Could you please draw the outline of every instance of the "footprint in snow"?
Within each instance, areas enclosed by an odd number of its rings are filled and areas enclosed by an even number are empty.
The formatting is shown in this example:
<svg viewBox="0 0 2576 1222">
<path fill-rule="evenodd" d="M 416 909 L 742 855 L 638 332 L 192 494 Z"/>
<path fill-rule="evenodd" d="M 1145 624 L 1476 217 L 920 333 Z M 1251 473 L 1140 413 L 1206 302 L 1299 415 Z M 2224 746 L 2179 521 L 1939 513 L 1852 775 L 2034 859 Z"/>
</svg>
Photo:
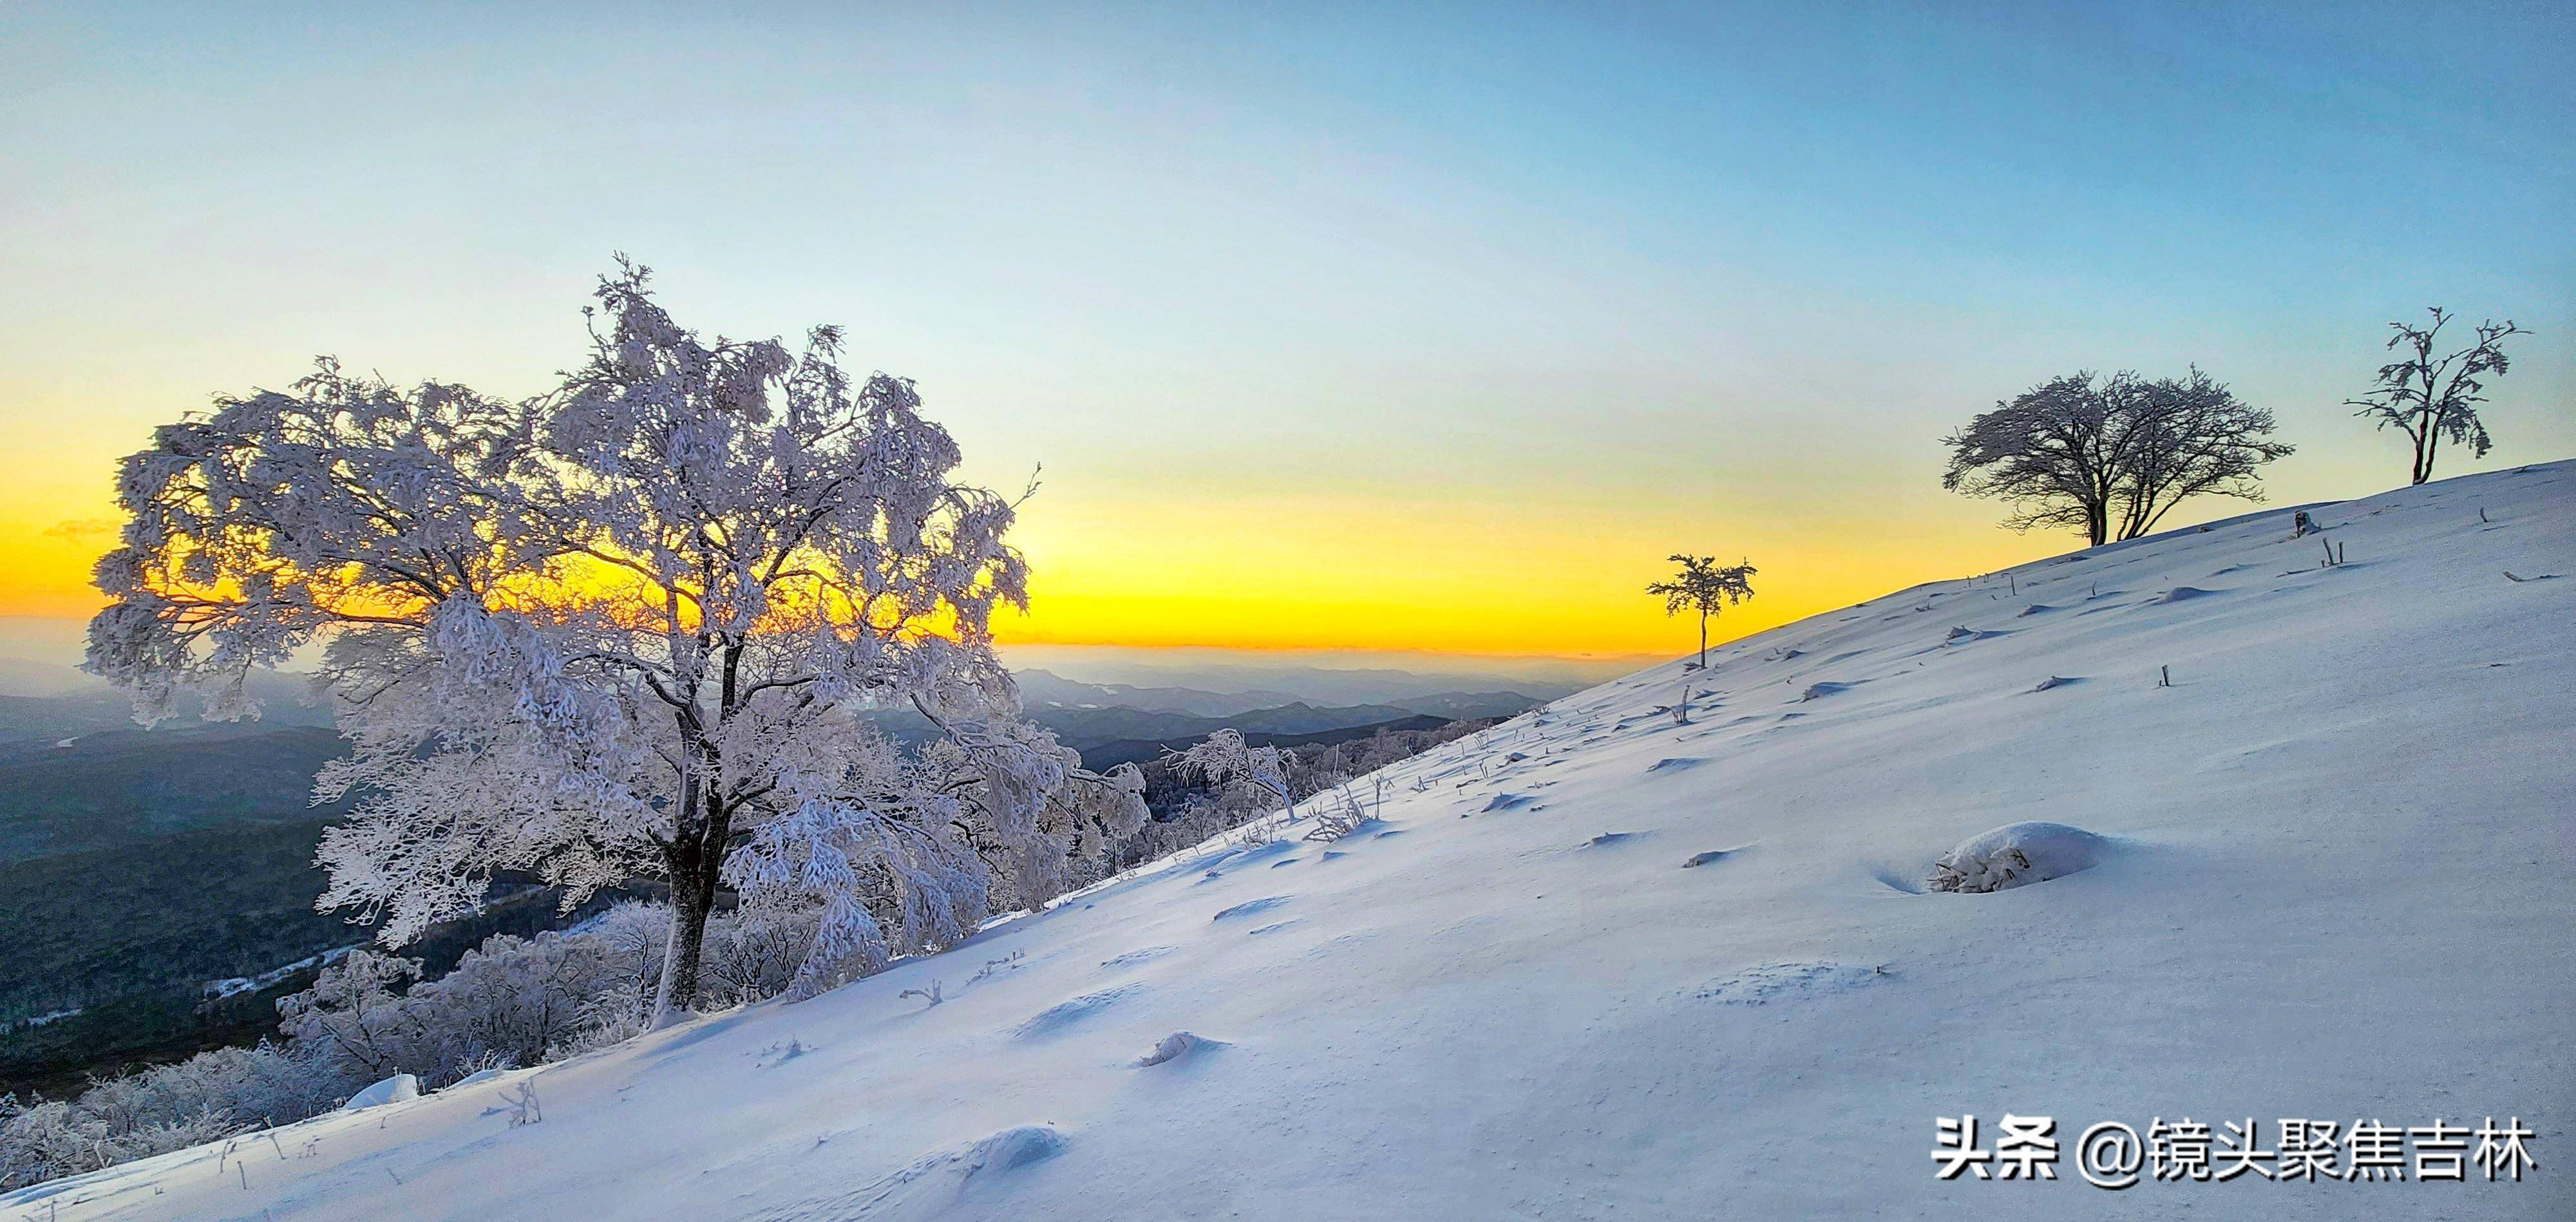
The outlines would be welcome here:
<svg viewBox="0 0 2576 1222">
<path fill-rule="evenodd" d="M 885 1177 L 856 1189 L 819 1195 L 750 1215 L 759 1222 L 806 1222 L 858 1218 L 902 1222 L 952 1216 L 955 1207 L 1001 1189 L 1018 1172 L 1061 1155 L 1070 1143 L 1062 1133 L 1047 1125 L 1025 1125 L 1003 1130 L 970 1143 L 927 1155 Z"/>
<path fill-rule="evenodd" d="M 1754 1006 L 1801 1001 L 1850 991 L 1891 978 L 1885 966 L 1863 967 L 1825 961 L 1771 963 L 1747 968 L 1703 985 L 1689 994 L 1693 999 L 1729 1005 Z"/>
<path fill-rule="evenodd" d="M 1286 903 L 1293 897 L 1288 895 L 1275 895 L 1252 900 L 1223 909 L 1214 915 L 1212 921 L 1223 921 L 1268 910 Z"/>
<path fill-rule="evenodd" d="M 1014 1034 L 1023 1039 L 1042 1038 L 1056 1034 L 1141 993 L 1143 985 L 1127 984 L 1079 996 L 1052 1006 L 1019 1025 Z"/>
<path fill-rule="evenodd" d="M 1133 966 L 1156 959 L 1173 952 L 1177 948 L 1167 945 L 1158 945 L 1126 952 L 1100 962 L 1101 968 L 1118 969 Z"/>
</svg>

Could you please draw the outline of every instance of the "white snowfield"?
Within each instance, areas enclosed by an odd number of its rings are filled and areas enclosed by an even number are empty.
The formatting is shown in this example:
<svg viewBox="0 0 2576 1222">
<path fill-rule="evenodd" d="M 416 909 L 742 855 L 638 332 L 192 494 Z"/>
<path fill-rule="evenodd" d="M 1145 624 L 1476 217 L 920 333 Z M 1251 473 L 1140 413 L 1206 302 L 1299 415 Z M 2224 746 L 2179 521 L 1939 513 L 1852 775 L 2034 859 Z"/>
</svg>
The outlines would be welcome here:
<svg viewBox="0 0 2576 1222">
<path fill-rule="evenodd" d="M 1937 1217 L 2576 1218 L 2576 767 L 2576 463 L 2559 462 L 2310 508 L 2346 562 L 2325 568 L 2319 538 L 2290 538 L 2291 507 L 1895 594 L 1725 646 L 1704 675 L 1675 663 L 1606 685 L 1390 770 L 1381 822 L 1331 847 L 1289 839 L 1245 852 L 1210 845 L 805 1004 L 764 1003 L 536 1072 L 303 1124 L 261 1141 L 189 1151 L 0 1198 L 0 1217 L 607 1219 L 1373 1219 Z M 2400 1182 L 2147 1182 L 2107 1192 L 2077 1174 L 2075 1138 L 2094 1122 L 2256 1121 L 2260 1148 L 2278 1147 L 2278 1118 L 2479 1126 L 2490 1116 L 2533 1129 L 2520 1181 Z M 2056 1180 L 1936 1179 L 1936 1118 L 1974 1114 L 1986 1148 L 2003 1113 L 2056 1119 Z M 2029 820 L 2083 830 L 1991 838 L 2090 866 L 1981 893 L 1927 890 L 1932 863 L 1981 833 Z M 512 1128 L 497 1095 L 532 1079 L 543 1120 Z M 941 1004 L 899 996 L 940 980 Z M 1664 712 L 1690 687 L 1690 725 Z"/>
</svg>

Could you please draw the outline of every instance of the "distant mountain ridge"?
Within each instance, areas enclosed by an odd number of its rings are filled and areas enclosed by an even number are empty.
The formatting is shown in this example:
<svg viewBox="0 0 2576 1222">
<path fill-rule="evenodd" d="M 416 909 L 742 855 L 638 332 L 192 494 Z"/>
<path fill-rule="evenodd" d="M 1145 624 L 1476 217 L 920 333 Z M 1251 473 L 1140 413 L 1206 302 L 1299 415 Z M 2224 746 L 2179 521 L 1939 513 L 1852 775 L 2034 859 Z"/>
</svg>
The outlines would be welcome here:
<svg viewBox="0 0 2576 1222">
<path fill-rule="evenodd" d="M 1217 719 L 1239 718 L 1292 708 L 1375 714 L 1394 709 L 1394 716 L 1425 714 L 1450 718 L 1505 717 L 1571 692 L 1569 684 L 1525 682 L 1510 690 L 1469 691 L 1440 687 L 1438 679 L 1399 672 L 1314 672 L 1319 675 L 1366 674 L 1397 693 L 1341 703 L 1312 691 L 1296 693 L 1265 688 L 1229 693 L 1182 687 L 1144 687 L 1125 684 L 1096 684 L 1067 679 L 1043 668 L 1015 671 L 1025 711 L 1034 717 L 1053 709 L 1072 711 L 1123 708 Z M 1339 722 L 1341 726 L 1365 724 L 1380 717 L 1365 716 Z"/>
<path fill-rule="evenodd" d="M 21 659 L 0 659 L 0 747 L 25 740 L 52 742 L 89 734 L 137 729 L 130 694 L 72 668 Z M 329 728 L 334 723 L 327 702 L 317 697 L 302 674 L 254 670 L 247 681 L 247 690 L 260 709 L 259 719 L 236 724 Z M 159 729 L 192 729 L 208 725 L 184 700 L 179 713 L 160 723 Z"/>
<path fill-rule="evenodd" d="M 1426 714 L 1412 714 L 1382 722 L 1300 733 L 1281 733 L 1246 729 L 1243 737 L 1253 746 L 1295 747 L 1316 744 L 1328 744 L 1369 737 L 1381 731 L 1428 730 L 1450 724 L 1455 719 Z M 1086 767 L 1105 769 L 1128 763 L 1142 763 L 1188 747 L 1204 739 L 1204 733 L 1156 739 L 1131 739 L 1094 743 L 1081 749 Z"/>
</svg>

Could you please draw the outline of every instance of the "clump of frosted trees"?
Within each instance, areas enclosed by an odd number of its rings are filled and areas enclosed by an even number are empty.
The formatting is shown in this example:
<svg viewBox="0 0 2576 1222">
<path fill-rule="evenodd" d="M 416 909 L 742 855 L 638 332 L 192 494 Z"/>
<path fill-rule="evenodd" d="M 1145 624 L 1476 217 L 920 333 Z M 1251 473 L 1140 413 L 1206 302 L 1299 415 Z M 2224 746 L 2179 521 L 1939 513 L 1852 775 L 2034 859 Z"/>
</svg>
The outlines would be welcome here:
<svg viewBox="0 0 2576 1222">
<path fill-rule="evenodd" d="M 337 1107 L 367 1085 L 406 1072 L 433 1090 L 485 1069 L 531 1066 L 615 1042 L 644 1029 L 659 988 L 672 909 L 627 902 L 569 932 L 493 936 L 436 980 L 421 980 L 419 962 L 361 948 L 325 968 L 312 987 L 281 1000 L 279 1035 L 252 1048 L 226 1048 L 94 1084 L 74 1099 L 48 1101 L 0 1097 L 0 1191 L 307 1118 Z M 789 990 L 822 915 L 752 911 L 715 916 L 709 923 L 696 994 L 704 1005 L 736 1005 Z"/>
<path fill-rule="evenodd" d="M 1477 718 L 1419 730 L 1382 729 L 1371 735 L 1328 744 L 1254 747 L 1233 730 L 1222 731 L 1188 751 L 1173 753 L 1148 764 L 1144 771 L 1156 816 L 1120 845 L 1114 860 L 1123 866 L 1158 858 L 1243 828 L 1263 829 L 1293 801 L 1321 800 L 1337 813 L 1374 805 L 1379 796 L 1374 789 L 1362 795 L 1351 782 L 1437 746 L 1491 728 L 1497 720 Z M 1240 749 L 1243 763 L 1212 771 L 1187 758 L 1231 758 Z M 1264 768 L 1270 779 L 1260 782 L 1242 779 L 1241 766 Z M 1254 753 L 1269 753 L 1259 764 L 1251 760 Z"/>
<path fill-rule="evenodd" d="M 678 324 L 650 293 L 646 269 L 623 262 L 599 284 L 588 356 L 550 392 L 513 402 L 436 381 L 404 389 L 325 362 L 287 390 L 216 399 L 212 410 L 164 427 L 120 468 L 121 544 L 95 570 L 112 604 L 91 622 L 87 667 L 132 689 L 146 720 L 195 695 L 214 718 L 246 713 L 245 674 L 315 648 L 352 752 L 317 778 L 319 797 L 352 799 L 356 813 L 324 836 L 325 907 L 348 907 L 396 947 L 480 902 L 498 871 L 520 871 L 562 888 L 568 905 L 640 875 L 667 879 L 674 907 L 648 1022 L 697 1006 L 706 929 L 722 890 L 753 911 L 818 913 L 794 990 L 805 994 L 891 958 L 955 943 L 994 910 L 1043 903 L 1145 818 L 1136 769 L 1101 775 L 1017 714 L 1016 691 L 991 648 L 992 616 L 1027 603 L 1027 565 L 1006 540 L 1017 502 L 954 479 L 962 454 L 906 379 L 846 372 L 839 331 L 817 327 L 802 345 L 708 337 Z M 863 716 L 876 707 L 916 710 L 941 731 L 925 749 L 897 750 Z"/>
</svg>

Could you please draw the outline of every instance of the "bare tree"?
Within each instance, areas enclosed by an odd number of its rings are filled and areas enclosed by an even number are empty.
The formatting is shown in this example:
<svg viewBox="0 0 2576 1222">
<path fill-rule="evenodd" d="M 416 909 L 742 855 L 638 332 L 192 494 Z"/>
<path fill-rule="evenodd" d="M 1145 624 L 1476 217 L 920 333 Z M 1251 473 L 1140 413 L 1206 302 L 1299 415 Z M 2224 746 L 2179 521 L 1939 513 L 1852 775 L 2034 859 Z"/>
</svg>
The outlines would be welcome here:
<svg viewBox="0 0 2576 1222">
<path fill-rule="evenodd" d="M 1942 485 L 1966 495 L 2004 500 L 2014 507 L 2004 524 L 2018 531 L 2048 525 L 2080 529 L 2092 545 L 2142 536 L 2182 499 L 2205 494 L 2261 499 L 2257 469 L 2293 449 L 2268 437 L 2275 424 L 2270 412 L 2243 403 L 2224 385 L 2195 367 L 2184 377 L 2148 380 L 2126 372 L 2104 378 L 2087 371 L 2051 379 L 1977 417 L 1943 440 L 1952 453 Z"/>
<path fill-rule="evenodd" d="M 2354 415 L 2373 420 L 2376 428 L 2398 427 L 2413 443 L 2411 483 L 2420 485 L 2431 478 L 2442 440 L 2470 446 L 2474 457 L 2486 456 L 2492 442 L 2474 406 L 2482 401 L 2486 375 L 2507 373 L 2510 364 L 2501 342 L 2512 335 L 2529 335 L 2509 319 L 2500 325 L 2488 320 L 2475 326 L 2476 342 L 2437 358 L 2434 354 L 2439 332 L 2453 319 L 2441 306 L 2430 307 L 2431 326 L 2417 327 L 2401 322 L 2389 323 L 2394 333 L 2384 346 L 2405 355 L 2379 369 L 2374 387 L 2362 397 L 2345 402 L 2360 409 Z"/>
<path fill-rule="evenodd" d="M 1667 558 L 1682 566 L 1672 580 L 1650 583 L 1645 592 L 1664 598 L 1668 617 L 1689 609 L 1697 613 L 1699 624 L 1699 668 L 1705 670 L 1709 620 L 1719 614 L 1723 606 L 1737 603 L 1754 596 L 1748 580 L 1758 571 L 1744 560 L 1733 566 L 1717 566 L 1713 557 L 1697 557 L 1677 553 Z"/>
</svg>

